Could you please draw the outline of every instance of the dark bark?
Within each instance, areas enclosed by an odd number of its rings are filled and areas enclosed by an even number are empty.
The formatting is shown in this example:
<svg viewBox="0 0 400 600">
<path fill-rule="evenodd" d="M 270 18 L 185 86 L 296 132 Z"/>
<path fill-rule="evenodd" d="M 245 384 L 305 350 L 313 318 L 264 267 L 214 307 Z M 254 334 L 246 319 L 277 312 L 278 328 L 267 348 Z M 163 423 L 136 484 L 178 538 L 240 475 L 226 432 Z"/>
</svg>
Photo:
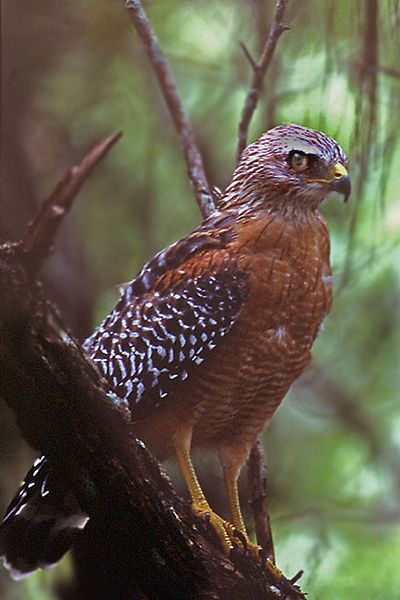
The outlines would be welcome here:
<svg viewBox="0 0 400 600">
<path fill-rule="evenodd" d="M 1 59 L 1 170 L 0 174 L 2 195 L 0 227 L 2 240 L 16 240 L 20 238 L 28 221 L 32 219 L 40 203 L 40 194 L 36 173 L 41 162 L 44 166 L 42 172 L 46 172 L 46 165 L 51 164 L 55 172 L 64 166 L 65 155 L 73 154 L 63 124 L 44 117 L 37 108 L 38 83 L 52 70 L 52 65 L 76 43 L 79 36 L 79 28 L 73 28 L 66 25 L 71 15 L 64 3 L 57 6 L 58 19 L 54 18 L 54 1 L 46 0 L 36 3 L 28 3 L 23 0 L 6 0 L 2 2 Z M 43 267 L 42 280 L 48 297 L 60 307 L 75 335 L 82 339 L 90 333 L 95 295 L 80 234 L 71 219 L 65 225 L 57 241 L 57 255 Z M 0 438 L 1 434 L 1 418 L 0 414 Z"/>
<path fill-rule="evenodd" d="M 39 120 L 37 113 L 37 95 L 38 83 L 43 75 L 67 48 L 73 47 L 80 33 L 65 25 L 68 8 L 63 4 L 64 10 L 58 5 L 58 19 L 54 18 L 54 2 L 47 0 L 29 4 L 20 0 L 5 0 L 1 6 L 1 125 L 0 129 L 1 149 L 0 187 L 2 199 L 0 207 L 0 226 L 2 239 L 16 240 L 20 238 L 29 220 L 33 218 L 39 203 L 39 186 L 36 174 L 38 167 L 37 162 L 42 161 L 44 172 L 50 163 L 55 173 L 70 152 L 67 136 L 63 135 L 63 124 L 52 122 L 50 128 L 48 119 Z M 75 335 L 82 339 L 90 333 L 95 292 L 80 234 L 70 218 L 65 224 L 57 242 L 57 255 L 45 265 L 42 274 L 43 285 L 50 300 L 56 302 Z M 0 398 L 0 514 L 4 511 L 12 493 L 35 458 L 33 452 L 23 441 L 15 424 L 12 413 Z M 51 159 L 41 150 L 45 147 L 49 149 Z M 59 143 L 54 146 L 54 139 Z"/>
<path fill-rule="evenodd" d="M 69 592 L 69 598 L 274 598 L 299 598 L 304 596 L 283 576 L 277 582 L 268 570 L 261 567 L 245 554 L 241 545 L 229 559 L 221 553 L 213 532 L 206 524 L 194 518 L 189 508 L 175 493 L 158 465 L 143 446 L 135 440 L 129 424 L 129 415 L 122 414 L 117 401 L 71 336 L 46 298 L 34 275 L 50 250 L 55 234 L 77 191 L 91 169 L 90 162 L 81 164 L 81 172 L 71 169 L 50 197 L 21 243 L 4 245 L 0 253 L 4 302 L 2 360 L 4 369 L 3 392 L 9 406 L 14 410 L 24 436 L 34 447 L 50 456 L 58 463 L 61 474 L 91 518 L 80 543 L 76 548 L 79 589 Z M 193 131 L 182 106 L 170 68 L 140 2 L 131 0 L 127 4 L 134 24 L 148 52 L 183 147 L 189 175 L 203 215 L 210 214 L 214 205 Z"/>
<path fill-rule="evenodd" d="M 275 564 L 275 553 L 269 515 L 268 504 L 267 477 L 267 470 L 263 453 L 261 442 L 257 441 L 251 451 L 248 463 L 248 487 L 249 503 L 253 513 L 255 529 L 258 543 L 262 546 L 270 560 Z"/>
</svg>

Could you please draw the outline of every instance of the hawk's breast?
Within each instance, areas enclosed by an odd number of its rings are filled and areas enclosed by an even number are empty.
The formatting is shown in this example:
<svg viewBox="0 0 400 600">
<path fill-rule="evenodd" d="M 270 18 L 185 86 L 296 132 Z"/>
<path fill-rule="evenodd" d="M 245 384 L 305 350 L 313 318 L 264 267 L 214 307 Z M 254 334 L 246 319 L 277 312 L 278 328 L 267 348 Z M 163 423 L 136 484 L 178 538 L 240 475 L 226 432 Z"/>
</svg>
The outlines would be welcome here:
<svg viewBox="0 0 400 600">
<path fill-rule="evenodd" d="M 254 247 L 252 256 L 243 252 L 243 261 L 250 272 L 250 290 L 249 297 L 237 322 L 204 367 L 204 372 L 199 374 L 197 381 L 198 404 L 202 407 L 202 414 L 194 433 L 194 440 L 201 444 L 203 439 L 219 441 L 233 437 L 254 439 L 275 411 L 290 387 L 307 365 L 311 357 L 311 348 L 322 321 L 331 306 L 331 289 L 329 259 L 323 252 L 325 229 L 313 226 L 310 231 L 297 232 L 290 228 L 274 226 L 266 240 L 259 238 L 258 247 Z"/>
</svg>

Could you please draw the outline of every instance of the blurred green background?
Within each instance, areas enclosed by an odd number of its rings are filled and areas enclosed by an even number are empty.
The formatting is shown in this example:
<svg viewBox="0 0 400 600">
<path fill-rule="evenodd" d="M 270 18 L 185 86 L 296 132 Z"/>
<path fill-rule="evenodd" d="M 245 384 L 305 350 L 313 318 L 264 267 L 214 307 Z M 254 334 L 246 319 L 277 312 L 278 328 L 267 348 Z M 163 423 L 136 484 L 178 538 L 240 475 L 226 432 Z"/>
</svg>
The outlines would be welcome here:
<svg viewBox="0 0 400 600">
<path fill-rule="evenodd" d="M 285 21 L 292 27 L 280 40 L 250 132 L 251 140 L 273 125 L 289 121 L 324 130 L 339 141 L 349 154 L 353 193 L 348 206 L 332 196 L 322 208 L 331 232 L 335 293 L 333 309 L 315 346 L 312 366 L 290 392 L 264 437 L 268 463 L 271 514 L 278 564 L 289 575 L 303 568 L 302 586 L 312 599 L 400 600 L 400 342 L 400 249 L 400 75 L 399 0 L 290 1 Z M 59 237 L 55 253 L 42 276 L 49 292 L 76 335 L 83 339 L 117 301 L 117 284 L 130 279 L 159 248 L 187 234 L 200 220 L 177 138 L 148 62 L 121 1 L 79 0 L 7 0 L 3 1 L 2 137 L 3 237 L 17 240 L 40 203 L 68 165 L 80 160 L 92 141 L 120 129 L 125 135 L 86 184 Z M 237 125 L 252 71 L 238 44 L 242 40 L 258 58 L 273 14 L 274 1 L 155 0 L 144 5 L 174 69 L 182 97 L 197 134 L 210 182 L 222 189 L 229 181 L 234 164 Z M 19 437 L 11 414 L 0 400 L 0 510 L 4 510 L 35 455 Z M 1 568 L 0 593 L 7 599 L 45 600 L 58 597 L 55 590 L 69 578 L 70 566 L 68 559 L 52 572 L 38 574 L 15 584 Z"/>
</svg>

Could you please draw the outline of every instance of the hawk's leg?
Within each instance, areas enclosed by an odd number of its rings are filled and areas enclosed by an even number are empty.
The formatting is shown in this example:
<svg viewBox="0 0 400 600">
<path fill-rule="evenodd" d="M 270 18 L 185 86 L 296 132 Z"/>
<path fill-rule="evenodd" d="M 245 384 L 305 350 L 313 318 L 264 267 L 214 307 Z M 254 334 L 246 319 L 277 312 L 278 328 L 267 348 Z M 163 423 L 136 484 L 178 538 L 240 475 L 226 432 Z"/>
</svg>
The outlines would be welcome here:
<svg viewBox="0 0 400 600">
<path fill-rule="evenodd" d="M 228 469 L 224 468 L 225 485 L 229 504 L 232 521 L 235 527 L 245 538 L 248 545 L 251 544 L 246 530 L 241 510 L 238 490 L 237 477 L 230 473 Z"/>
<path fill-rule="evenodd" d="M 195 472 L 191 459 L 189 449 L 184 447 L 176 447 L 175 450 L 179 465 L 187 486 L 192 502 L 192 508 L 195 514 L 203 519 L 208 521 L 212 526 L 217 534 L 222 544 L 225 553 L 228 554 L 233 550 L 235 538 L 238 539 L 235 526 L 223 519 L 216 513 L 211 508 L 203 492 Z"/>
<path fill-rule="evenodd" d="M 220 452 L 220 457 L 223 468 L 226 491 L 233 525 L 242 535 L 246 541 L 247 549 L 254 558 L 259 562 L 265 562 L 265 566 L 278 582 L 282 574 L 280 570 L 275 566 L 273 562 L 265 558 L 265 554 L 262 548 L 258 545 L 251 542 L 246 529 L 241 509 L 238 488 L 238 479 L 243 463 L 246 458 L 242 448 L 238 454 L 232 449 L 222 449 Z M 243 453 L 243 461 L 240 459 Z"/>
</svg>

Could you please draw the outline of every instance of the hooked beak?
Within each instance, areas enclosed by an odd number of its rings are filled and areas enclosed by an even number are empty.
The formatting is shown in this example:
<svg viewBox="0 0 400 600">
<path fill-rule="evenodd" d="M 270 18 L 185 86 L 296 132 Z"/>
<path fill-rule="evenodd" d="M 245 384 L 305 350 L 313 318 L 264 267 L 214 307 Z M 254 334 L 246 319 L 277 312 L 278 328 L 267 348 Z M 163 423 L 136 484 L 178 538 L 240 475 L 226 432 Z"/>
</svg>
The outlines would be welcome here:
<svg viewBox="0 0 400 600">
<path fill-rule="evenodd" d="M 344 196 L 344 202 L 347 202 L 351 191 L 351 182 L 347 170 L 342 163 L 338 162 L 334 165 L 333 178 L 329 182 L 331 190 L 338 192 Z"/>
</svg>

